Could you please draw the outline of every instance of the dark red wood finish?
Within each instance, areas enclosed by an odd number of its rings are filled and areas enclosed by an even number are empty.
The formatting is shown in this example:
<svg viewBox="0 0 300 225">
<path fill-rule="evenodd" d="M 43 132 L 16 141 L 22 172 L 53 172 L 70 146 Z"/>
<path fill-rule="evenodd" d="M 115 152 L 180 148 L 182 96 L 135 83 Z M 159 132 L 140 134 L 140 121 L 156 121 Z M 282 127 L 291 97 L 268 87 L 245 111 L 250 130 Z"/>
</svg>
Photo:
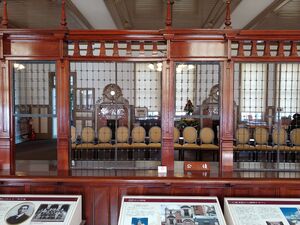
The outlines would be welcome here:
<svg viewBox="0 0 300 225">
<path fill-rule="evenodd" d="M 24 30 L 6 29 L 0 31 L 1 36 L 0 43 L 1 73 L 0 96 L 1 101 L 0 118 L 0 152 L 1 160 L 0 164 L 2 168 L 14 168 L 14 145 L 13 118 L 10 111 L 12 107 L 10 99 L 11 87 L 10 88 L 9 63 L 13 60 L 51 60 L 56 61 L 57 75 L 57 104 L 58 126 L 58 169 L 63 171 L 68 170 L 70 161 L 69 150 L 70 125 L 69 120 L 69 61 L 162 61 L 164 66 L 162 84 L 162 127 L 163 131 L 162 138 L 162 164 L 168 166 L 169 170 L 173 170 L 174 164 L 173 141 L 174 95 L 174 68 L 176 62 L 197 61 L 217 61 L 224 65 L 220 80 L 221 97 L 220 114 L 221 118 L 220 125 L 220 171 L 231 171 L 233 163 L 232 156 L 233 134 L 233 62 L 264 61 L 280 61 L 291 62 L 300 61 L 296 46 L 300 39 L 300 31 L 244 31 L 227 29 L 221 30 L 177 30 L 170 28 L 165 30 L 155 31 L 136 31 L 114 30 L 94 31 L 43 30 Z M 113 44 L 112 55 L 106 55 L 106 41 Z M 92 47 L 95 42 L 100 43 L 100 50 L 98 55 L 94 55 Z M 166 49 L 163 55 L 158 54 L 158 44 L 166 45 Z M 82 54 L 79 43 L 85 43 L 87 47 L 86 55 Z M 125 44 L 126 55 L 122 55 L 119 43 Z M 152 46 L 150 55 L 145 53 L 150 50 L 144 46 L 150 42 Z M 73 44 L 73 54 L 68 53 L 68 45 Z M 132 54 L 137 48 L 139 52 L 138 57 Z"/>
<path fill-rule="evenodd" d="M 70 121 L 70 106 L 69 101 L 70 97 L 70 93 L 69 60 L 59 60 L 56 62 L 57 68 L 56 66 L 57 92 L 57 108 L 60 108 L 57 111 L 57 129 L 58 127 L 57 134 L 57 169 L 64 171 L 69 169 L 70 153 L 69 155 L 70 131 L 70 123 L 66 125 L 66 121 Z"/>
<path fill-rule="evenodd" d="M 11 117 L 10 84 L 10 80 L 8 67 L 8 63 L 2 59 L 0 62 L 0 169 L 9 169 L 14 170 L 14 155 L 13 146 L 11 141 L 13 134 L 11 127 Z"/>
<path fill-rule="evenodd" d="M 143 195 L 152 196 L 156 195 L 175 196 L 218 196 L 221 206 L 225 197 L 269 197 L 276 198 L 287 197 L 296 198 L 300 196 L 300 181 L 297 179 L 276 179 L 272 178 L 264 179 L 257 179 L 221 178 L 207 178 L 192 175 L 188 178 L 172 177 L 159 178 L 155 177 L 122 177 L 118 178 L 106 177 L 99 178 L 91 177 L 41 177 L 37 178 L 31 177 L 15 177 L 9 176 L 0 178 L 0 194 L 7 194 L 78 194 L 83 196 L 83 219 L 86 219 L 87 225 L 117 225 L 122 196 L 127 195 Z"/>
</svg>

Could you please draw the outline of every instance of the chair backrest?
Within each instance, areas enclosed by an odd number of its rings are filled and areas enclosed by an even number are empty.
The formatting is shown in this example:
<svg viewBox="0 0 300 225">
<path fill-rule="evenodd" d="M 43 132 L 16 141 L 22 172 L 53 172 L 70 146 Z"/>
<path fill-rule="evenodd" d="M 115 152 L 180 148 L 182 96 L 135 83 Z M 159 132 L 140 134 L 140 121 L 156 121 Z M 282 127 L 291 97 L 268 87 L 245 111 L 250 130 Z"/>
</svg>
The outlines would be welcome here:
<svg viewBox="0 0 300 225">
<path fill-rule="evenodd" d="M 98 139 L 100 143 L 109 143 L 111 141 L 112 135 L 112 131 L 110 127 L 104 126 L 106 127 L 101 127 L 98 131 Z"/>
<path fill-rule="evenodd" d="M 149 131 L 149 136 L 151 144 L 152 143 L 160 143 L 161 141 L 161 128 L 157 126 L 153 126 L 155 127 L 151 127 Z"/>
<path fill-rule="evenodd" d="M 291 143 L 294 145 L 298 145 L 296 146 L 300 145 L 300 128 L 295 128 L 297 129 L 293 129 L 290 134 Z"/>
<path fill-rule="evenodd" d="M 197 131 L 194 127 L 188 126 L 189 127 L 185 127 L 183 131 L 183 137 L 185 142 L 188 143 L 195 143 L 197 139 Z"/>
<path fill-rule="evenodd" d="M 266 128 L 262 127 L 256 127 L 254 131 L 254 137 L 256 144 L 260 145 L 267 144 L 268 144 L 269 134 L 268 130 Z"/>
<path fill-rule="evenodd" d="M 124 143 L 128 142 L 129 136 L 128 128 L 124 126 L 120 126 L 122 127 L 118 127 L 116 133 L 116 139 L 118 143 Z"/>
<path fill-rule="evenodd" d="M 71 126 L 71 139 L 72 143 L 75 143 L 76 141 L 76 128 L 73 126 Z"/>
<path fill-rule="evenodd" d="M 286 145 L 287 137 L 287 133 L 285 129 L 283 128 L 275 128 L 272 133 L 272 139 L 274 144 L 277 145 Z"/>
<path fill-rule="evenodd" d="M 208 127 L 205 127 L 201 129 L 200 132 L 199 136 L 201 143 L 206 144 L 208 144 L 213 143 L 215 134 L 214 133 L 213 129 Z"/>
<path fill-rule="evenodd" d="M 173 141 L 174 143 L 178 143 L 180 136 L 180 130 L 179 132 L 178 128 L 174 127 L 173 136 Z"/>
<path fill-rule="evenodd" d="M 86 142 L 85 143 L 89 142 L 93 142 L 95 138 L 95 133 L 93 128 L 91 127 L 85 127 L 82 129 L 81 138 L 82 142 Z"/>
<path fill-rule="evenodd" d="M 244 128 L 244 127 L 242 128 L 238 128 L 236 131 L 236 138 L 237 144 L 247 144 L 249 141 L 250 137 L 250 133 L 248 128 Z"/>
<path fill-rule="evenodd" d="M 145 142 L 145 133 L 146 135 L 145 129 L 141 126 L 136 126 L 138 127 L 134 127 L 132 130 L 131 137 L 132 135 L 132 142 L 135 143 L 140 143 Z"/>
</svg>

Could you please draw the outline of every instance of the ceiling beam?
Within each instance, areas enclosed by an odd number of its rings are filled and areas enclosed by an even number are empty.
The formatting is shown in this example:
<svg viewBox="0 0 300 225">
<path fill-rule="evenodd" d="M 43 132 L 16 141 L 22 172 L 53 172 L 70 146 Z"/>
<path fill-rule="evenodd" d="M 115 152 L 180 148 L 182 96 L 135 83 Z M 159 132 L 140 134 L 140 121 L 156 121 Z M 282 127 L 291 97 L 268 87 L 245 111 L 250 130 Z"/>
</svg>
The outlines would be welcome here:
<svg viewBox="0 0 300 225">
<path fill-rule="evenodd" d="M 81 13 L 91 25 L 94 29 L 116 29 L 116 24 L 113 20 L 109 11 L 104 1 L 105 0 L 70 0 L 80 11 Z M 120 1 L 118 0 L 111 0 L 114 1 Z"/>
<path fill-rule="evenodd" d="M 290 1 L 291 0 L 276 0 L 266 8 L 259 14 L 247 24 L 244 28 L 245 29 L 252 29 L 262 21 L 266 16 L 274 11 L 278 10 L 280 8 Z"/>
<path fill-rule="evenodd" d="M 241 2 L 235 10 L 233 10 L 231 15 L 232 21 L 232 25 L 233 29 L 242 29 L 251 21 L 265 9 L 276 0 L 263 0 L 255 1 L 255 5 L 252 0 L 242 0 Z"/>
<path fill-rule="evenodd" d="M 205 21 L 201 26 L 203 28 L 223 28 L 224 26 L 225 18 L 226 6 L 226 2 L 223 0 L 218 0 L 215 5 L 212 9 L 209 15 Z M 230 6 L 232 12 L 238 5 L 239 5 L 242 0 L 231 0 L 231 4 Z"/>
<path fill-rule="evenodd" d="M 74 4 L 71 0 L 66 0 L 66 6 L 67 10 L 73 14 L 75 18 L 81 25 L 87 29 L 94 29 L 94 28 L 89 22 L 82 14 Z"/>
<path fill-rule="evenodd" d="M 111 15 L 111 16 L 115 23 L 118 29 L 132 29 L 134 26 L 130 17 L 129 14 L 128 10 L 124 1 L 122 0 L 113 1 L 111 0 L 104 0 L 105 3 Z"/>
</svg>

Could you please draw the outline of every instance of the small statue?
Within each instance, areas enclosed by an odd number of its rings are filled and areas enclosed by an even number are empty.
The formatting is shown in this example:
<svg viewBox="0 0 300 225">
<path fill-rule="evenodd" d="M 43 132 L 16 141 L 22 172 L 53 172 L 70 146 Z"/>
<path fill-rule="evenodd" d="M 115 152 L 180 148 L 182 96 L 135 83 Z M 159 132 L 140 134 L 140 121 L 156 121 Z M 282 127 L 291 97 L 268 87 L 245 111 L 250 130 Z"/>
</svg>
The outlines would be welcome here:
<svg viewBox="0 0 300 225">
<path fill-rule="evenodd" d="M 192 115 L 193 111 L 194 111 L 194 107 L 190 99 L 188 99 L 186 104 L 184 108 L 184 111 L 187 112 L 187 115 Z"/>
</svg>

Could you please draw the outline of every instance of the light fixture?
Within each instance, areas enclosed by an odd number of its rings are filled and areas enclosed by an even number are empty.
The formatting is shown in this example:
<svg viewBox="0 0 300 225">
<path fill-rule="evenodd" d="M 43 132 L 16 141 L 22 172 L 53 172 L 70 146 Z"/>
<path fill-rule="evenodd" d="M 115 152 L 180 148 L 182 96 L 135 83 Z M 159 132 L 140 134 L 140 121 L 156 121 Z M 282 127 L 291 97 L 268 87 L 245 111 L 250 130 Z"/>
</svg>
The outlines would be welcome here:
<svg viewBox="0 0 300 225">
<path fill-rule="evenodd" d="M 14 63 L 13 67 L 17 70 L 21 70 L 25 69 L 25 66 L 23 64 L 15 63 Z"/>
<path fill-rule="evenodd" d="M 116 94 L 115 91 L 112 90 L 110 93 L 112 97 L 113 96 Z"/>
<path fill-rule="evenodd" d="M 160 62 L 156 64 L 150 63 L 148 64 L 148 68 L 151 70 L 161 72 L 162 70 L 162 63 Z"/>
<path fill-rule="evenodd" d="M 188 66 L 188 70 L 192 70 L 196 67 L 194 65 L 190 64 Z"/>
<path fill-rule="evenodd" d="M 162 70 L 162 63 L 157 63 L 157 71 L 161 72 Z"/>
<path fill-rule="evenodd" d="M 195 65 L 189 64 L 190 65 L 184 64 L 179 64 L 178 66 L 177 64 L 176 71 L 177 73 L 181 73 L 184 69 L 188 70 L 192 70 L 195 69 Z"/>
<path fill-rule="evenodd" d="M 150 70 L 155 70 L 154 64 L 150 63 L 149 62 L 148 67 Z"/>
</svg>

